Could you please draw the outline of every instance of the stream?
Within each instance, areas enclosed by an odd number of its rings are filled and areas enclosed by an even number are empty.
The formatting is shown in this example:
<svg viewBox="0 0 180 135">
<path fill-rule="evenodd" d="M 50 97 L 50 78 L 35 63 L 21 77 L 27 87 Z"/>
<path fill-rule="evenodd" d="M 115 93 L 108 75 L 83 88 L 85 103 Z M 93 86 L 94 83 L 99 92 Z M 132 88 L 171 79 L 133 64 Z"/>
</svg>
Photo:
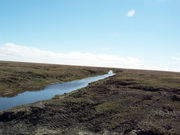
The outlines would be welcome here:
<svg viewBox="0 0 180 135">
<path fill-rule="evenodd" d="M 101 79 L 104 79 L 111 76 L 115 75 L 111 69 L 108 73 L 108 74 L 96 76 L 95 77 L 91 77 L 79 80 L 54 84 L 49 85 L 44 88 L 44 89 L 36 91 L 27 91 L 23 93 L 18 94 L 17 96 L 11 97 L 0 97 L 0 110 L 6 110 L 11 108 L 17 106 L 25 104 L 33 103 L 38 101 L 51 99 L 56 95 L 60 95 L 66 93 L 68 93 L 81 88 L 88 86 L 89 83 L 97 81 Z"/>
</svg>

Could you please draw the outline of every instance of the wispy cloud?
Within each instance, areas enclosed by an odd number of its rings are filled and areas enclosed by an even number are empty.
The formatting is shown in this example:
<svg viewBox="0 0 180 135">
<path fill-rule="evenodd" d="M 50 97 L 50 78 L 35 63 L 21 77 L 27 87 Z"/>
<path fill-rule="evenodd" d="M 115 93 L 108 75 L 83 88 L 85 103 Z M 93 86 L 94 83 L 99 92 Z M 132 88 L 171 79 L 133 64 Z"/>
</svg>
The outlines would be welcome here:
<svg viewBox="0 0 180 135">
<path fill-rule="evenodd" d="M 12 43 L 8 43 L 1 47 L 0 48 L 0 60 L 17 61 L 33 62 L 46 63 L 62 64 L 73 65 L 80 65 L 91 66 L 110 67 L 123 67 L 135 65 L 140 62 L 140 60 L 136 58 L 132 57 L 124 57 L 116 55 L 101 54 L 85 53 L 78 52 L 64 53 L 56 53 L 51 51 L 47 51 L 36 48 L 34 48 L 23 46 L 17 45 Z"/>
<path fill-rule="evenodd" d="M 171 57 L 173 60 L 177 60 L 180 61 L 180 57 L 173 57 L 175 56 Z"/>
<path fill-rule="evenodd" d="M 146 69 L 157 70 L 172 71 L 176 71 L 180 72 L 180 70 L 179 66 L 165 66 L 159 65 L 154 66 L 154 64 L 149 62 L 148 60 L 144 61 L 137 59 L 139 58 L 131 57 L 124 57 L 117 55 L 102 54 L 84 53 L 79 52 L 63 53 L 57 53 L 50 51 L 43 50 L 41 49 L 24 46 L 18 45 L 12 43 L 8 43 L 0 47 L 0 60 L 11 61 L 33 62 L 42 63 L 62 64 L 71 65 L 81 65 L 88 66 L 109 67 L 125 68 L 138 69 Z M 172 57 L 172 59 L 180 61 L 180 57 Z"/>
<path fill-rule="evenodd" d="M 126 16 L 131 17 L 133 17 L 135 15 L 136 11 L 135 10 L 131 10 L 127 12 L 126 15 Z"/>
</svg>

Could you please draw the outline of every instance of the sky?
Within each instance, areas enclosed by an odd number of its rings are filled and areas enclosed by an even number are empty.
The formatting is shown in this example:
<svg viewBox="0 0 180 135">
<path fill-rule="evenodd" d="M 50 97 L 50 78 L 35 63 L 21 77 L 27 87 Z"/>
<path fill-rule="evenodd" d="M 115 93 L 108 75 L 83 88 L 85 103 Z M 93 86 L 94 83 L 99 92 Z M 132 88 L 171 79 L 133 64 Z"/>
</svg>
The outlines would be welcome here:
<svg viewBox="0 0 180 135">
<path fill-rule="evenodd" d="M 176 71 L 180 72 L 180 0 L 0 0 L 0 60 L 11 61 L 36 62 L 41 63 L 50 63 L 72 65 L 77 65 L 124 68 L 139 69 L 161 70 L 170 71 Z"/>
</svg>

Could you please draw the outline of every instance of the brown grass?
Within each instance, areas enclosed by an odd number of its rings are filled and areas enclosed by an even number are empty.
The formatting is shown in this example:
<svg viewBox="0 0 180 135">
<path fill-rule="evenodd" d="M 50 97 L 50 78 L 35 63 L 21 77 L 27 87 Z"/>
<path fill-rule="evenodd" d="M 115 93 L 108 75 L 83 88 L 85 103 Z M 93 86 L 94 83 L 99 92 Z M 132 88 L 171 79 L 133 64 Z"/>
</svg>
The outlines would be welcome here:
<svg viewBox="0 0 180 135">
<path fill-rule="evenodd" d="M 30 90 L 36 90 L 41 89 L 48 84 L 61 82 L 70 81 L 83 78 L 107 73 L 109 69 L 105 68 L 86 67 L 78 66 L 73 66 L 46 64 L 27 63 L 17 62 L 12 62 L 0 61 L 0 96 L 13 96 L 19 93 Z"/>
</svg>

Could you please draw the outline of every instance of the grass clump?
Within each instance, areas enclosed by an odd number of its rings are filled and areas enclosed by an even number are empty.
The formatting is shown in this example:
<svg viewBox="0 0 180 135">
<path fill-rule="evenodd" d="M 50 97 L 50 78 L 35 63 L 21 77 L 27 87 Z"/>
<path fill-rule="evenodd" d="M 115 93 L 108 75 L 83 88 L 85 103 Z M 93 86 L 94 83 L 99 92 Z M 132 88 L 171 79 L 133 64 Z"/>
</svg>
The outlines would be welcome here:
<svg viewBox="0 0 180 135">
<path fill-rule="evenodd" d="M 26 117 L 20 115 L 20 122 L 18 121 L 17 116 L 10 122 L 4 123 L 0 121 L 0 126 L 5 133 L 11 130 L 5 130 L 11 128 L 12 128 L 15 133 L 20 131 L 12 127 L 13 123 L 16 127 L 20 127 L 22 123 L 28 127 L 30 132 L 32 127 L 36 131 L 38 126 L 49 128 L 53 128 L 55 131 L 67 129 L 65 135 L 69 135 L 68 132 L 73 131 L 77 134 L 82 131 L 86 131 L 89 133 L 103 135 L 106 131 L 110 134 L 133 134 L 142 135 L 146 134 L 157 135 L 179 135 L 180 119 L 180 73 L 138 70 L 116 69 L 117 75 L 89 84 L 89 86 L 70 93 L 56 96 L 53 100 L 45 101 L 35 107 L 35 105 L 29 105 Z M 12 112 L 18 111 L 15 109 L 11 111 L 3 113 L 0 116 L 4 121 L 4 116 L 11 116 Z M 84 67 L 81 71 L 86 72 Z M 38 114 L 38 117 L 33 115 Z M 68 74 L 72 74 L 69 71 Z M 32 120 L 34 124 L 31 124 Z"/>
<path fill-rule="evenodd" d="M 52 83 L 63 82 L 75 80 L 98 75 L 107 73 L 109 69 L 105 68 L 86 67 L 78 66 L 55 65 L 51 64 L 42 64 L 28 63 L 14 62 L 10 62 L 0 61 L 0 96 L 13 96 L 17 94 L 25 91 L 42 89 L 45 86 Z"/>
</svg>

